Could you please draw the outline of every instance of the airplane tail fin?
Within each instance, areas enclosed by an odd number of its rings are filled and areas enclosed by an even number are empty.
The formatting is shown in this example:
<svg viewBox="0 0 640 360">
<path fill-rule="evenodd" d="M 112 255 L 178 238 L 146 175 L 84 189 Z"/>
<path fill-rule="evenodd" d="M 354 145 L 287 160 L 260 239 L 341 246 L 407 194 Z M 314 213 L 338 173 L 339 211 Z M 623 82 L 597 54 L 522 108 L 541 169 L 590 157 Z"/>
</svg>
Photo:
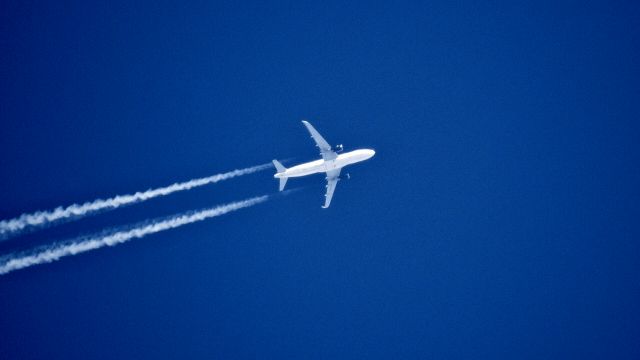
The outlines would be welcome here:
<svg viewBox="0 0 640 360">
<path fill-rule="evenodd" d="M 273 163 L 277 171 L 277 173 L 282 173 L 286 171 L 287 169 L 278 161 L 274 159 Z M 283 191 L 285 187 L 288 177 L 279 177 L 279 191 Z"/>
</svg>

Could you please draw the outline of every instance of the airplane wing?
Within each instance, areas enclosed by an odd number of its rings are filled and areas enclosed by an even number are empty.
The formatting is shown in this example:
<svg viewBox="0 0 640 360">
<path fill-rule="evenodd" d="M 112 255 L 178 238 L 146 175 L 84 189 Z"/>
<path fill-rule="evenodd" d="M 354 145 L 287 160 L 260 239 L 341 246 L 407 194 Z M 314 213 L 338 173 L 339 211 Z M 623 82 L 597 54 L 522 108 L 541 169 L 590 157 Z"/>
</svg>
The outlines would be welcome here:
<svg viewBox="0 0 640 360">
<path fill-rule="evenodd" d="M 313 126 L 307 121 L 303 120 L 302 122 L 305 126 L 311 135 L 315 142 L 317 147 L 320 149 L 320 153 L 324 160 L 332 160 L 336 158 L 337 154 L 333 151 L 331 147 L 327 142 Z"/>
<path fill-rule="evenodd" d="M 327 179 L 327 186 L 326 184 L 327 191 L 325 195 L 325 204 L 321 207 L 327 209 L 331 202 L 337 183 L 340 179 L 339 180 L 340 169 L 335 169 L 337 170 L 332 170 L 327 172 L 326 181 Z"/>
</svg>

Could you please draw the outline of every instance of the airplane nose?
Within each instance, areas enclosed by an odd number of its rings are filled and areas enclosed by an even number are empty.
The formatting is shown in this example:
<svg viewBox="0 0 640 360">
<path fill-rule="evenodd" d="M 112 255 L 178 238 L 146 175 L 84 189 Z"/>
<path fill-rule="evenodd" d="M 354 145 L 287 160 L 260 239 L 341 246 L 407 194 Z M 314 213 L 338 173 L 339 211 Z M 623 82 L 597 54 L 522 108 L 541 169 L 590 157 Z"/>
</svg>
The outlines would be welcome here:
<svg viewBox="0 0 640 360">
<path fill-rule="evenodd" d="M 375 154 L 375 150 L 371 149 L 369 151 L 369 157 L 373 157 Z"/>
</svg>

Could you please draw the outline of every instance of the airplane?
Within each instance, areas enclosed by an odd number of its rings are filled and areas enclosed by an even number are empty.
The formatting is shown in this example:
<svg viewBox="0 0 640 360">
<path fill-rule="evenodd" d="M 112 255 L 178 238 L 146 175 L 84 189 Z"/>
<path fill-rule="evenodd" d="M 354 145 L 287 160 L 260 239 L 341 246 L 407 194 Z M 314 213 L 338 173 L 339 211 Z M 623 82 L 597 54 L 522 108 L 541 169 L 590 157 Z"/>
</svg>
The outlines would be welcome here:
<svg viewBox="0 0 640 360">
<path fill-rule="evenodd" d="M 320 150 L 321 159 L 286 168 L 277 160 L 272 160 L 277 171 L 273 178 L 279 178 L 279 190 L 283 191 L 289 177 L 299 177 L 319 173 L 326 173 L 327 189 L 325 196 L 325 202 L 322 208 L 327 209 L 330 204 L 338 181 L 341 179 L 340 174 L 342 168 L 348 165 L 367 160 L 375 155 L 375 151 L 371 149 L 360 149 L 345 153 L 340 154 L 343 150 L 343 145 L 338 145 L 333 149 L 314 127 L 308 121 L 302 120 L 303 123 Z"/>
</svg>

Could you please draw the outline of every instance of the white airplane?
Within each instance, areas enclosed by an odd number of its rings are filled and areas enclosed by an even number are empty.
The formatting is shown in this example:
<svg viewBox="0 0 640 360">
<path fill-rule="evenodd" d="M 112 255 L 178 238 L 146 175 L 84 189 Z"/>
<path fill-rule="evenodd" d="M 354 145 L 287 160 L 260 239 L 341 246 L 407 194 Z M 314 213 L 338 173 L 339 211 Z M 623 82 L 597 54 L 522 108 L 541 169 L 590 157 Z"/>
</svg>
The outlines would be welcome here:
<svg viewBox="0 0 640 360">
<path fill-rule="evenodd" d="M 375 155 L 375 151 L 370 149 L 360 149 L 338 155 L 343 151 L 342 145 L 338 145 L 334 150 L 309 122 L 303 120 L 302 122 L 308 130 L 320 151 L 322 159 L 301 164 L 287 169 L 277 160 L 272 161 L 278 172 L 273 177 L 279 179 L 279 191 L 283 190 L 289 177 L 300 177 L 317 173 L 326 173 L 327 189 L 325 196 L 325 203 L 322 208 L 328 208 L 338 181 L 340 180 L 340 173 L 342 168 L 348 165 L 367 160 Z"/>
</svg>

